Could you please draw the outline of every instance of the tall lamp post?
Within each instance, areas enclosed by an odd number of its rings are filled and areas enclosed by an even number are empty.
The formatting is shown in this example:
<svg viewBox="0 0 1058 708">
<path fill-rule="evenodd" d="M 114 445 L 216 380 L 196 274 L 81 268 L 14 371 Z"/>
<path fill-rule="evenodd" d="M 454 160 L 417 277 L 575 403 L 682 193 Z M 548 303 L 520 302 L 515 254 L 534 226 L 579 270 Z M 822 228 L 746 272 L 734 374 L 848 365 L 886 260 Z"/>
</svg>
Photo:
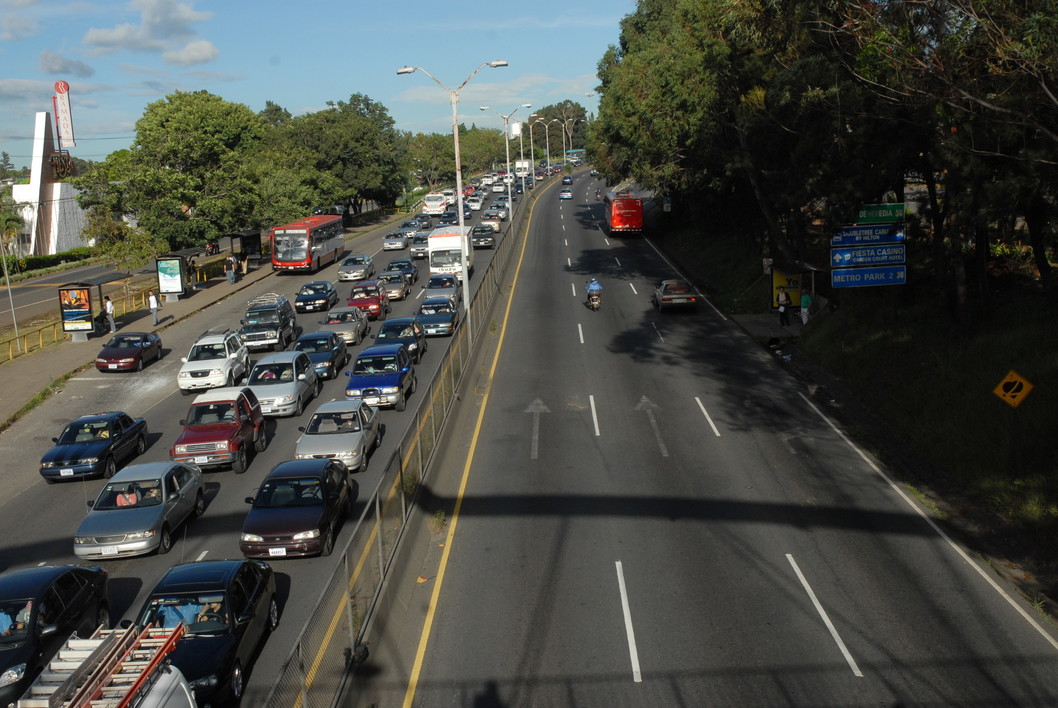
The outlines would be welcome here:
<svg viewBox="0 0 1058 708">
<path fill-rule="evenodd" d="M 513 223 L 514 212 L 513 205 L 512 188 L 513 178 L 510 168 L 510 151 L 509 128 L 509 119 L 521 108 L 530 108 L 532 104 L 526 103 L 517 107 L 509 113 L 505 115 L 498 112 L 488 106 L 480 106 L 480 110 L 485 111 L 492 111 L 502 119 L 504 124 L 504 133 L 506 153 L 506 173 L 505 180 L 507 185 L 508 203 L 510 218 Z M 506 181 L 509 177 L 510 181 Z"/>
<path fill-rule="evenodd" d="M 452 111 L 452 119 L 455 165 L 458 224 L 460 233 L 460 253 L 462 274 L 462 290 L 465 314 L 469 322 L 470 308 L 469 275 L 467 256 L 468 243 L 464 233 L 465 227 L 463 205 L 463 195 L 457 106 L 459 99 L 459 93 L 472 78 L 484 67 L 499 68 L 509 66 L 506 60 L 495 60 L 479 65 L 460 85 L 453 89 L 444 84 L 423 68 L 407 66 L 397 69 L 397 75 L 411 74 L 417 71 L 424 73 L 437 84 L 448 92 Z M 473 329 L 468 325 L 468 343 L 473 344 Z"/>
<path fill-rule="evenodd" d="M 576 118 L 574 119 L 566 119 L 562 122 L 563 130 L 564 139 L 567 131 L 566 125 L 569 124 L 568 130 L 569 140 L 568 150 L 573 150 L 573 146 L 572 142 L 573 138 L 573 129 L 577 122 L 584 122 L 585 119 L 581 118 Z M 565 138 L 564 141 L 563 166 L 565 166 L 565 162 L 567 158 L 565 143 Z"/>
</svg>

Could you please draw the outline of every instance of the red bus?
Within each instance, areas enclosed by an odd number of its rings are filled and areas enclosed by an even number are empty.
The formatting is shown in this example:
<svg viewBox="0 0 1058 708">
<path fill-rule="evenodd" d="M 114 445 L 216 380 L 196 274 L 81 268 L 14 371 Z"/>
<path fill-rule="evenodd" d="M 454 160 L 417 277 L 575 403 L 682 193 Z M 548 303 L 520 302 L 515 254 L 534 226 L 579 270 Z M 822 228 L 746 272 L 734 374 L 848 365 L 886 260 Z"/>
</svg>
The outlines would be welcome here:
<svg viewBox="0 0 1058 708">
<path fill-rule="evenodd" d="M 272 249 L 272 265 L 274 270 L 302 271 L 319 270 L 322 266 L 336 261 L 344 249 L 345 239 L 341 216 L 329 215 L 319 215 L 305 218 L 289 224 L 273 228 L 270 237 Z"/>
<path fill-rule="evenodd" d="M 642 199 L 634 197 L 624 192 L 610 192 L 605 195 L 604 202 L 604 211 L 608 231 L 613 235 L 634 234 L 642 233 L 643 227 L 643 216 Z"/>
</svg>

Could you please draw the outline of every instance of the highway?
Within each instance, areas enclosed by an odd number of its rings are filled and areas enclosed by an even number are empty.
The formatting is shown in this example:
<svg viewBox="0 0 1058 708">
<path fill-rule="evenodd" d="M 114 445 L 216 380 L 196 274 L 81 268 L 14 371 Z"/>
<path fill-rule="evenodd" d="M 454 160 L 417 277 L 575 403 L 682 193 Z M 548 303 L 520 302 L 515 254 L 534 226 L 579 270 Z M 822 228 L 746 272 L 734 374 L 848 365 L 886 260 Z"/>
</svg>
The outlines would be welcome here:
<svg viewBox="0 0 1058 708">
<path fill-rule="evenodd" d="M 135 462 L 168 460 L 168 451 L 182 428 L 179 424 L 193 398 L 181 394 L 176 386 L 180 360 L 203 331 L 223 325 L 237 330 L 248 299 L 263 292 L 276 291 L 292 299 L 303 282 L 336 278 L 337 265 L 332 265 L 313 275 L 274 275 L 190 318 L 160 332 L 166 352 L 162 360 L 137 373 L 101 373 L 91 369 L 71 379 L 64 389 L 0 434 L 0 452 L 4 452 L 6 492 L 0 507 L 0 569 L 39 564 L 78 563 L 73 553 L 73 534 L 87 510 L 86 501 L 95 498 L 104 481 L 93 480 L 47 485 L 36 470 L 38 461 L 65 424 L 78 415 L 104 410 L 120 410 L 147 420 L 150 431 L 148 451 Z M 326 383 L 320 397 L 307 405 L 303 416 L 270 421 L 268 449 L 254 457 L 244 476 L 226 469 L 205 472 L 208 506 L 203 516 L 177 531 L 178 540 L 169 554 L 104 562 L 110 578 L 111 620 L 132 619 L 156 581 L 174 564 L 198 560 L 241 557 L 237 542 L 248 507 L 243 498 L 252 495 L 262 477 L 279 462 L 292 459 L 300 425 L 304 425 L 320 402 L 344 397 L 345 375 Z M 334 556 L 274 563 L 280 592 L 281 618 L 279 630 L 268 639 L 249 677 L 244 705 L 260 705 L 308 616 L 323 580 L 330 576 L 340 554 Z M 365 497 L 377 484 L 384 465 L 413 416 L 419 398 L 412 394 L 406 412 L 382 411 L 385 439 L 371 459 L 379 461 L 355 477 Z M 380 272 L 390 260 L 408 257 L 408 251 L 381 251 L 382 228 L 349 242 L 349 251 L 373 254 Z M 449 340 L 435 336 L 417 372 L 421 383 L 430 380 Z M 405 302 L 393 302 L 390 317 L 411 315 L 419 304 L 416 296 Z M 492 250 L 477 250 L 472 290 L 491 258 Z M 428 265 L 420 259 L 420 279 L 412 291 L 418 297 L 428 278 Z M 309 332 L 320 315 L 298 315 L 299 324 Z M 353 524 L 346 524 L 335 546 L 340 549 L 348 540 Z M 336 283 L 341 297 L 347 296 L 353 283 Z M 374 342 L 370 340 L 351 348 L 353 354 Z M 69 272 L 58 281 L 71 282 Z M 362 499 L 355 513 L 363 511 Z M 264 354 L 250 354 L 254 360 Z"/>
<path fill-rule="evenodd" d="M 570 202 L 545 193 L 532 220 L 495 371 L 469 448 L 474 456 L 463 479 L 463 465 L 450 464 L 430 486 L 451 491 L 465 484 L 454 532 L 415 567 L 431 589 L 409 596 L 406 623 L 389 637 L 406 637 L 406 646 L 372 653 L 373 664 L 404 674 L 364 685 L 345 705 L 498 706 L 1041 706 L 1058 704 L 1058 645 L 1028 605 L 1001 592 L 987 571 L 943 536 L 877 462 L 806 397 L 795 380 L 729 321 L 707 306 L 694 313 L 656 313 L 648 302 L 653 281 L 673 271 L 642 239 L 609 241 L 599 229 L 593 182 L 580 176 Z M 593 313 L 584 306 L 583 283 L 595 274 L 605 286 L 602 309 Z"/>
</svg>

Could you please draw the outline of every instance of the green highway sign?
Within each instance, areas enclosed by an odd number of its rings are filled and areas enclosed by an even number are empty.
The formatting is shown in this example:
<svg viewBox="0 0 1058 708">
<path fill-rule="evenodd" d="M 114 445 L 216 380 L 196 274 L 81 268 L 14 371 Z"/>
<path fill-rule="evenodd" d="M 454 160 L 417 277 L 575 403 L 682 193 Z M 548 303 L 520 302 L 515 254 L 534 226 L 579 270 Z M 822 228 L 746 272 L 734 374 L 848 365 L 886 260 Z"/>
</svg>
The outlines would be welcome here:
<svg viewBox="0 0 1058 708">
<path fill-rule="evenodd" d="M 888 223 L 901 221 L 904 219 L 905 203 L 890 203 L 888 204 L 870 204 L 862 206 L 857 215 L 856 224 L 875 224 Z"/>
</svg>

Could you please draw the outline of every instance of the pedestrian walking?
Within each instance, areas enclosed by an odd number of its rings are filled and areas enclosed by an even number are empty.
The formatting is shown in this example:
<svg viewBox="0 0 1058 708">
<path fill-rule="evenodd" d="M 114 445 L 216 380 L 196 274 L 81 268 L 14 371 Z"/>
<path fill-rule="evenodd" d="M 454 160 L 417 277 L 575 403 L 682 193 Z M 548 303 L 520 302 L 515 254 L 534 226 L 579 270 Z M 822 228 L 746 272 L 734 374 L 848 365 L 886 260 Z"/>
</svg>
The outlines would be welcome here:
<svg viewBox="0 0 1058 708">
<path fill-rule="evenodd" d="M 812 302 L 812 298 L 810 292 L 807 290 L 803 290 L 801 295 L 800 308 L 800 316 L 803 325 L 807 323 L 810 313 L 810 309 Z"/>
<path fill-rule="evenodd" d="M 227 280 L 229 284 L 235 284 L 235 274 L 233 260 L 231 256 L 225 258 L 224 265 L 224 269 Z"/>
<path fill-rule="evenodd" d="M 779 286 L 776 298 L 776 303 L 778 307 L 779 315 L 779 322 L 780 326 L 789 326 L 790 322 L 789 317 L 789 309 L 792 305 L 792 301 L 784 286 Z"/>
<path fill-rule="evenodd" d="M 114 316 L 114 306 L 112 301 L 109 296 L 104 296 L 104 312 L 105 312 L 111 333 L 116 333 L 117 328 Z"/>
<path fill-rule="evenodd" d="M 159 302 L 157 297 L 153 290 L 149 290 L 147 303 L 152 315 L 153 325 L 157 326 L 159 322 L 158 318 Z"/>
</svg>

